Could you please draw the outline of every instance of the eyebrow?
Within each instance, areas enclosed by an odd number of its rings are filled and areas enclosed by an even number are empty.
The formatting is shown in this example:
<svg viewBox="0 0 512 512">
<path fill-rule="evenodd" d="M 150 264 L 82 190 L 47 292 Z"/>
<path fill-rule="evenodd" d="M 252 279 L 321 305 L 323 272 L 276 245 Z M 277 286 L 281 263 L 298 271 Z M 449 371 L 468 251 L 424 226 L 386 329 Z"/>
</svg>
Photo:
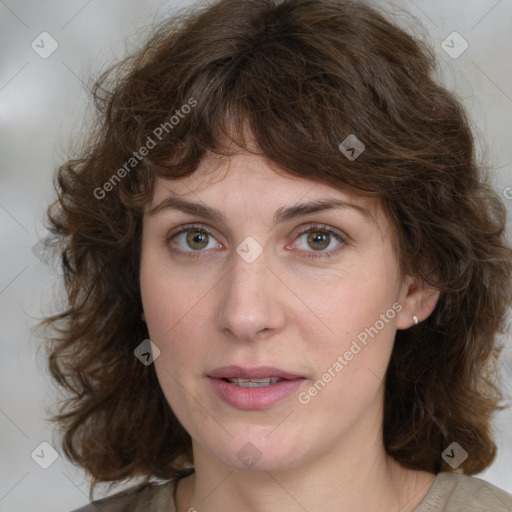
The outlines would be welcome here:
<svg viewBox="0 0 512 512">
<path fill-rule="evenodd" d="M 273 221 L 273 226 L 280 223 L 305 215 L 327 210 L 347 208 L 353 209 L 363 216 L 367 220 L 376 224 L 375 218 L 369 210 L 361 206 L 344 201 L 340 199 L 320 199 L 305 203 L 300 203 L 287 207 L 281 207 L 276 210 Z M 187 201 L 170 195 L 148 211 L 148 215 L 152 216 L 162 211 L 169 210 L 177 210 L 187 214 L 201 217 L 205 219 L 212 220 L 223 224 L 227 224 L 227 218 L 221 211 L 215 208 L 192 202 Z"/>
</svg>

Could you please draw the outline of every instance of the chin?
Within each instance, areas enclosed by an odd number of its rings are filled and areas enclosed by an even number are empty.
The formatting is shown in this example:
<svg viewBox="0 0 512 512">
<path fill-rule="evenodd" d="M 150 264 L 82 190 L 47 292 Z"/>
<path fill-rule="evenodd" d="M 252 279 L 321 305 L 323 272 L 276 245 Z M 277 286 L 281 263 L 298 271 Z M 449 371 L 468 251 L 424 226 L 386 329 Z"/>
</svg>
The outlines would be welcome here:
<svg viewBox="0 0 512 512">
<path fill-rule="evenodd" d="M 260 432 L 252 434 L 245 428 L 239 435 L 235 435 L 224 444 L 220 443 L 209 447 L 210 452 L 219 460 L 227 466 L 238 471 L 283 471 L 295 467 L 301 463 L 301 454 L 298 447 L 302 444 L 296 443 L 283 431 L 282 435 L 273 439 L 268 438 L 269 429 L 264 434 Z M 270 434 L 271 438 L 275 432 Z"/>
</svg>

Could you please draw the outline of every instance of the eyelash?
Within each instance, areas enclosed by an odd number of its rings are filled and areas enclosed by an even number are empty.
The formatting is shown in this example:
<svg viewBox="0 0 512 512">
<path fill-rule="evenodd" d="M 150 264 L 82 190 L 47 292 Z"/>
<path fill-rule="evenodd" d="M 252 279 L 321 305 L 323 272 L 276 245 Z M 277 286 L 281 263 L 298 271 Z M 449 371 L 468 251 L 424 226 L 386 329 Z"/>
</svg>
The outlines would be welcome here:
<svg viewBox="0 0 512 512">
<path fill-rule="evenodd" d="M 348 242 L 345 236 L 333 229 L 323 224 L 317 224 L 315 225 L 311 225 L 298 233 L 295 239 L 309 232 L 323 232 L 335 237 L 341 244 L 340 246 L 327 252 L 317 251 L 304 257 L 314 259 L 329 258 L 338 254 Z M 181 255 L 185 254 L 187 257 L 194 258 L 200 257 L 201 253 L 205 252 L 204 250 L 196 251 L 185 251 L 173 248 L 169 245 L 172 239 L 181 234 L 194 230 L 205 233 L 215 239 L 214 235 L 203 225 L 199 224 L 185 225 L 178 231 L 171 231 L 167 236 L 165 241 L 166 245 L 171 252 L 180 254 Z"/>
</svg>

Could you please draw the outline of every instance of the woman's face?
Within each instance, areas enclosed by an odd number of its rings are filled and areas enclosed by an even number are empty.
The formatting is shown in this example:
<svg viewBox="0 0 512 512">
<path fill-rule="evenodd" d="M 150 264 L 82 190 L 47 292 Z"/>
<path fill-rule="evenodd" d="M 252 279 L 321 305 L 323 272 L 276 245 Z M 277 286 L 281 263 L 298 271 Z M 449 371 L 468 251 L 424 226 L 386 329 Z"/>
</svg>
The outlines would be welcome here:
<svg viewBox="0 0 512 512">
<path fill-rule="evenodd" d="M 285 469 L 310 461 L 349 442 L 353 447 L 368 440 L 368 436 L 378 438 L 381 420 L 385 374 L 397 329 L 412 325 L 410 278 L 401 279 L 396 255 L 393 251 L 390 226 L 377 201 L 345 193 L 325 184 L 301 178 L 276 174 L 261 158 L 244 152 L 230 158 L 207 157 L 193 175 L 177 181 L 158 180 L 153 199 L 144 216 L 140 281 L 145 316 L 151 340 L 161 351 L 154 364 L 160 384 L 174 413 L 193 439 L 195 455 L 199 451 L 233 468 Z M 253 387 L 221 379 L 222 377 L 288 377 L 282 383 Z M 221 369 L 230 366 L 242 367 L 247 373 L 236 373 L 237 369 Z M 338 202 L 322 209 L 318 202 Z"/>
</svg>

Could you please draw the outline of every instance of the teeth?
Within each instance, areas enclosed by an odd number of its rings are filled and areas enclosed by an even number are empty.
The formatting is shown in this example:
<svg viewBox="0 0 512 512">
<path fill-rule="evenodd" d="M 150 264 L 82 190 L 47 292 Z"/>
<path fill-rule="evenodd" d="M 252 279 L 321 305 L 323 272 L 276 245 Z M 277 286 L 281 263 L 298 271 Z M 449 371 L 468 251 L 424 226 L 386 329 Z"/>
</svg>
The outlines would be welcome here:
<svg viewBox="0 0 512 512">
<path fill-rule="evenodd" d="M 271 385 L 277 383 L 283 379 L 277 378 L 273 378 L 269 377 L 267 378 L 257 379 L 253 379 L 233 378 L 227 379 L 230 383 L 234 384 L 240 387 L 244 387 L 248 388 L 255 387 L 262 387 Z"/>
</svg>

